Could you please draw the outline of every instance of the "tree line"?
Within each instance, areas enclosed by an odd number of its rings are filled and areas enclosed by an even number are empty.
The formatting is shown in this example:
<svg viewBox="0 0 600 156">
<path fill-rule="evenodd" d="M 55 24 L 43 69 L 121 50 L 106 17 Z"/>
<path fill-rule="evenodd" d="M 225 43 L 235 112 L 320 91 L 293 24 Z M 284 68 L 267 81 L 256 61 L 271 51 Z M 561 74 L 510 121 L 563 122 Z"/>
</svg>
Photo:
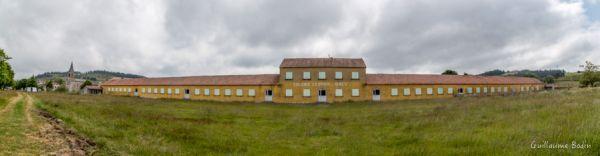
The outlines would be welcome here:
<svg viewBox="0 0 600 156">
<path fill-rule="evenodd" d="M 589 61 L 586 61 L 586 64 L 581 66 L 585 69 L 581 74 L 578 73 L 574 75 L 570 75 L 564 70 L 557 69 L 543 70 L 524 70 L 508 71 L 497 69 L 489 71 L 484 72 L 477 75 L 486 76 L 509 76 L 530 77 L 538 79 L 543 82 L 550 84 L 555 83 L 557 78 L 565 78 L 572 81 L 578 81 L 582 87 L 600 86 L 600 66 L 596 65 Z M 441 75 L 458 75 L 458 72 L 450 69 L 443 71 Z M 462 75 L 469 75 L 467 72 Z"/>
</svg>

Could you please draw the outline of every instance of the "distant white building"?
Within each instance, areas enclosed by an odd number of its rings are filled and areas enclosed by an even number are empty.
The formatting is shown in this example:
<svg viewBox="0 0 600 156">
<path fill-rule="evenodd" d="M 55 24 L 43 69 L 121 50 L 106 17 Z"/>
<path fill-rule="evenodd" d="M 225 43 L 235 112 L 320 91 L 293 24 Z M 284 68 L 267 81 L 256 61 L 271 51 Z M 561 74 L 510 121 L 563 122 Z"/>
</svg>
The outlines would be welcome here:
<svg viewBox="0 0 600 156">
<path fill-rule="evenodd" d="M 24 89 L 26 90 L 24 91 L 29 92 L 38 92 L 38 89 L 35 87 L 28 87 Z"/>
</svg>

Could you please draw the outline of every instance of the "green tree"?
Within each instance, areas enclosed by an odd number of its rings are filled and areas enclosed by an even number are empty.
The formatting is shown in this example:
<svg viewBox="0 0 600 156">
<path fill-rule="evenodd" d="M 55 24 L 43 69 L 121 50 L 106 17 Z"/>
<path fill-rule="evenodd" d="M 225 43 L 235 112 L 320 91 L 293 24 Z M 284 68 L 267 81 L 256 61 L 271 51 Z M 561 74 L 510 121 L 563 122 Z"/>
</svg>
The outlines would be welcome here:
<svg viewBox="0 0 600 156">
<path fill-rule="evenodd" d="M 4 50 L 0 48 L 0 89 L 3 89 L 7 87 L 15 85 L 14 84 L 14 72 L 8 61 L 8 60 L 12 59 L 10 57 L 5 54 Z"/>
<path fill-rule="evenodd" d="M 553 76 L 549 75 L 547 76 L 543 79 L 543 81 L 544 83 L 551 84 L 555 83 L 555 78 Z"/>
<path fill-rule="evenodd" d="M 598 72 L 599 66 L 595 65 L 591 62 L 590 61 L 586 61 L 586 63 L 584 67 L 584 71 L 579 81 L 581 85 L 586 87 L 589 86 L 594 86 L 594 84 L 599 83 L 600 83 L 600 73 Z"/>
<path fill-rule="evenodd" d="M 441 74 L 444 75 L 458 75 L 456 71 L 448 69 L 446 70 Z"/>
<path fill-rule="evenodd" d="M 57 78 L 53 81 L 60 85 L 64 85 L 64 83 L 65 83 L 63 79 L 59 78 Z"/>
<path fill-rule="evenodd" d="M 53 90 L 53 88 L 54 86 L 52 81 L 50 80 L 48 80 L 45 85 L 47 90 Z"/>
<path fill-rule="evenodd" d="M 32 78 L 31 76 L 28 80 L 27 78 L 27 87 L 36 87 L 36 88 L 38 87 L 36 79 L 33 75 Z"/>
<path fill-rule="evenodd" d="M 80 89 L 83 89 L 85 86 L 92 85 L 92 82 L 88 80 L 86 80 L 80 87 Z"/>
</svg>

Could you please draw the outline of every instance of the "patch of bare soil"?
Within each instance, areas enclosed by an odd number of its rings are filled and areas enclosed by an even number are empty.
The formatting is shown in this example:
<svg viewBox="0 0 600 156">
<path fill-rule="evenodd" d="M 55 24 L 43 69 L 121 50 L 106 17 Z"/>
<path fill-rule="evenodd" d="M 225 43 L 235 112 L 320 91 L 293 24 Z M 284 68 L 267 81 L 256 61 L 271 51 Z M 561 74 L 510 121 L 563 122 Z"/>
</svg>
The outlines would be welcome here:
<svg viewBox="0 0 600 156">
<path fill-rule="evenodd" d="M 95 150 L 95 143 L 88 139 L 79 135 L 72 130 L 67 128 L 61 120 L 54 117 L 49 113 L 45 111 L 37 109 L 31 109 L 42 118 L 38 126 L 38 131 L 31 135 L 37 140 L 46 146 L 47 146 L 49 153 L 46 154 L 53 155 L 72 155 L 76 156 L 85 155 L 92 155 Z M 28 105 L 32 105 L 32 100 L 28 98 Z"/>
</svg>

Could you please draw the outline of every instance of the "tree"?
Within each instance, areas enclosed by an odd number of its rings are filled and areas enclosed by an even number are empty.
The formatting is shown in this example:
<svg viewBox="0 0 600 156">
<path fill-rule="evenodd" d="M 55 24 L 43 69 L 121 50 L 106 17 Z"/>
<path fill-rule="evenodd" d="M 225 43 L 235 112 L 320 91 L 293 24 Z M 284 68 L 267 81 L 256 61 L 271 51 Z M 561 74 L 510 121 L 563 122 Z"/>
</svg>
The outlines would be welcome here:
<svg viewBox="0 0 600 156">
<path fill-rule="evenodd" d="M 551 84 L 555 83 L 555 78 L 553 76 L 549 75 L 547 76 L 543 79 L 543 81 L 544 83 Z"/>
<path fill-rule="evenodd" d="M 86 80 L 80 87 L 80 89 L 83 89 L 85 86 L 92 85 L 92 82 L 88 80 Z"/>
<path fill-rule="evenodd" d="M 27 87 L 33 87 L 37 88 L 38 87 L 36 79 L 33 75 L 32 78 L 31 76 L 28 80 L 27 78 Z"/>
<path fill-rule="evenodd" d="M 586 87 L 589 86 L 595 86 L 593 85 L 600 82 L 600 73 L 598 72 L 599 66 L 595 65 L 591 62 L 590 61 L 586 61 L 586 65 L 584 67 L 584 71 L 579 81 L 581 85 Z"/>
<path fill-rule="evenodd" d="M 52 80 L 48 80 L 45 85 L 47 90 L 53 90 L 54 88 L 53 89 L 54 86 Z"/>
<path fill-rule="evenodd" d="M 56 78 L 54 81 L 58 84 L 60 85 L 64 85 L 64 80 L 60 78 Z"/>
<path fill-rule="evenodd" d="M 456 71 L 448 69 L 449 70 L 445 70 L 442 74 L 443 75 L 458 75 Z"/>
<path fill-rule="evenodd" d="M 470 74 L 467 73 L 465 72 L 462 74 L 465 75 L 465 76 Z"/>
<path fill-rule="evenodd" d="M 488 71 L 480 74 L 478 75 L 489 76 L 499 76 L 504 74 L 507 72 L 498 69 L 494 69 L 496 70 Z"/>
<path fill-rule="evenodd" d="M 12 69 L 12 68 L 8 62 L 11 58 L 5 54 L 4 50 L 0 48 L 0 89 L 3 89 L 7 87 L 15 85 L 14 84 L 14 72 Z"/>
</svg>

